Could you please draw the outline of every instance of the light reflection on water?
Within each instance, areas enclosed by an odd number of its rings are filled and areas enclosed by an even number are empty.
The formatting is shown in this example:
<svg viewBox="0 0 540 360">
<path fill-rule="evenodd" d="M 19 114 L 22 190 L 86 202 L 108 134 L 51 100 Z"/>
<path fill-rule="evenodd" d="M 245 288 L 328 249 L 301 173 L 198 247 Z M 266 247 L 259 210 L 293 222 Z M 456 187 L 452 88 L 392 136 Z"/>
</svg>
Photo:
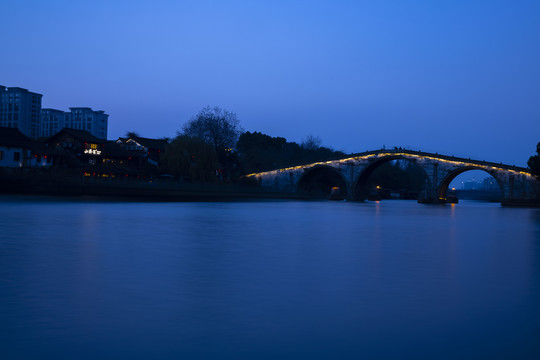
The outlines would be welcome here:
<svg viewBox="0 0 540 360">
<path fill-rule="evenodd" d="M 1 346 L 8 359 L 46 358 L 65 359 L 124 358 L 268 358 L 385 358 L 490 359 L 505 358 L 540 359 L 540 211 L 532 209 L 506 209 L 496 204 L 466 203 L 450 206 L 426 206 L 407 201 L 383 201 L 379 203 L 315 202 L 169 203 L 132 203 L 53 201 L 0 197 L 0 300 Z"/>
</svg>

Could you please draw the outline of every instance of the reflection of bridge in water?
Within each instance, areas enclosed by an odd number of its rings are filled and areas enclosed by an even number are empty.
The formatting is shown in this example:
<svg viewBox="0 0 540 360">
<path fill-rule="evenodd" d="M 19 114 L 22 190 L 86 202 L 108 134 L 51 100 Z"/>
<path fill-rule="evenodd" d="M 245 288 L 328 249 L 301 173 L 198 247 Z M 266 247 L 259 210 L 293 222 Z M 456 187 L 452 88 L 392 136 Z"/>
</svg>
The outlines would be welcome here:
<svg viewBox="0 0 540 360">
<path fill-rule="evenodd" d="M 380 165 L 393 160 L 405 160 L 412 161 L 425 171 L 427 178 L 424 190 L 418 202 L 437 203 L 447 202 L 447 189 L 452 180 L 461 173 L 471 170 L 482 170 L 494 177 L 500 186 L 502 197 L 502 203 L 513 204 L 526 203 L 540 199 L 539 181 L 531 175 L 528 169 L 514 166 L 429 153 L 401 149 L 399 150 L 381 150 L 355 154 L 345 158 L 251 174 L 246 176 L 258 180 L 259 184 L 264 190 L 286 194 L 307 195 L 306 190 L 315 187 L 319 189 L 321 195 L 329 196 L 333 188 L 338 188 L 344 198 L 351 200 L 366 200 L 368 193 L 368 180 L 370 176 Z"/>
</svg>

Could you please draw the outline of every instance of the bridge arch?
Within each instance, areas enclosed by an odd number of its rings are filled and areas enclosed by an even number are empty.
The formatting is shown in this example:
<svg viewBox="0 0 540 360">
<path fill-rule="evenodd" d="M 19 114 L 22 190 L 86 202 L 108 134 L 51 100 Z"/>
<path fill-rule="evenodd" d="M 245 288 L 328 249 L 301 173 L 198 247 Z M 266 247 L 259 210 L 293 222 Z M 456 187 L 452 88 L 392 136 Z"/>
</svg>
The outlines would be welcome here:
<svg viewBox="0 0 540 360">
<path fill-rule="evenodd" d="M 417 163 L 416 159 L 401 155 L 396 155 L 394 156 L 387 156 L 380 158 L 374 160 L 367 165 L 358 175 L 354 183 L 353 188 L 352 199 L 358 201 L 362 201 L 367 199 L 370 189 L 368 188 L 369 180 L 372 174 L 382 165 L 395 160 L 404 160 L 410 163 L 415 164 L 418 168 L 422 170 L 427 182 L 426 186 L 431 187 L 431 182 L 425 168 L 421 165 Z"/>
<path fill-rule="evenodd" d="M 341 172 L 337 168 L 326 165 L 317 165 L 306 170 L 299 179 L 297 186 L 297 193 L 301 195 L 320 198 L 327 198 L 334 195 L 337 198 L 345 198 L 348 192 L 348 186 L 347 181 Z"/>
<path fill-rule="evenodd" d="M 444 197 L 449 183 L 458 175 L 468 170 L 482 170 L 494 177 L 502 191 L 502 204 L 537 204 L 540 199 L 540 182 L 531 174 L 529 169 L 499 163 L 489 162 L 439 154 L 403 149 L 384 149 L 349 155 L 343 158 L 250 174 L 245 177 L 258 179 L 259 186 L 266 191 L 303 197 L 300 193 L 304 190 L 316 190 L 321 197 L 329 192 L 335 183 L 339 183 L 338 187 L 346 189 L 347 193 L 346 198 L 352 200 L 365 200 L 365 186 L 373 172 L 384 163 L 394 160 L 407 160 L 417 164 L 427 176 L 423 184 L 417 182 L 418 191 L 424 184 L 424 191 L 420 194 L 419 203 L 437 203 L 446 202 Z M 318 177 L 325 178 L 326 173 L 327 179 L 323 181 Z"/>
<path fill-rule="evenodd" d="M 465 172 L 473 170 L 480 170 L 484 172 L 493 177 L 496 181 L 500 189 L 501 193 L 501 199 L 505 198 L 504 184 L 504 180 L 500 178 L 499 174 L 495 171 L 490 171 L 482 167 L 478 166 L 465 166 L 456 169 L 448 173 L 443 179 L 438 187 L 436 191 L 438 199 L 447 199 L 447 191 L 450 184 L 457 176 Z"/>
</svg>

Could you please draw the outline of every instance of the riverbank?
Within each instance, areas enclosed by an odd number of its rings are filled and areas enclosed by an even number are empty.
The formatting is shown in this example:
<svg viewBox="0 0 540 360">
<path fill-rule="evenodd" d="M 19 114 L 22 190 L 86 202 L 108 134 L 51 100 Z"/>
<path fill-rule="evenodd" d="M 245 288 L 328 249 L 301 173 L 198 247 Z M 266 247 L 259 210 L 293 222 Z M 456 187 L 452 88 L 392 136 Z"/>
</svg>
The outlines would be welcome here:
<svg viewBox="0 0 540 360">
<path fill-rule="evenodd" d="M 69 197 L 97 197 L 130 201 L 169 201 L 173 202 L 190 201 L 222 201 L 248 199 L 277 198 L 285 198 L 296 199 L 302 197 L 297 195 L 263 191 L 258 187 L 251 185 L 231 183 L 193 183 L 181 182 L 170 179 L 164 179 L 148 177 L 110 177 L 106 178 L 80 175 L 66 171 L 45 173 L 38 171 L 31 171 L 7 170 L 3 169 L 0 175 L 0 193 L 10 195 L 56 196 Z"/>
<path fill-rule="evenodd" d="M 169 178 L 161 178 L 133 176 L 113 177 L 100 177 L 89 175 L 81 175 L 68 169 L 45 172 L 35 169 L 0 169 L 0 194 L 11 195 L 52 196 L 80 198 L 93 197 L 112 200 L 129 201 L 168 202 L 209 201 L 228 201 L 258 199 L 294 199 L 303 200 L 314 199 L 313 194 L 287 193 L 264 190 L 254 183 L 196 183 L 182 182 Z M 540 208 L 540 199 L 526 200 L 503 200 L 500 205 L 507 207 L 529 207 Z M 324 195 L 314 198 L 325 199 Z M 487 199 L 475 199 L 481 201 Z"/>
</svg>

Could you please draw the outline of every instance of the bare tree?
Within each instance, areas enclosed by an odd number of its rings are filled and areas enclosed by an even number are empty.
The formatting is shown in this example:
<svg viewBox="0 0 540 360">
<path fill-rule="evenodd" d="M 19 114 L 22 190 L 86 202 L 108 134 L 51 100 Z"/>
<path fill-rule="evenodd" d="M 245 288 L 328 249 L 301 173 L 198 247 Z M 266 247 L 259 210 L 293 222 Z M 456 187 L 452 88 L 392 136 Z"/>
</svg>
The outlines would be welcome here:
<svg viewBox="0 0 540 360">
<path fill-rule="evenodd" d="M 207 106 L 199 111 L 191 120 L 184 125 L 183 130 L 183 134 L 188 136 L 202 139 L 205 142 L 213 146 L 215 150 L 219 153 L 235 147 L 237 141 L 239 136 L 243 130 L 235 113 L 216 107 Z"/>
<path fill-rule="evenodd" d="M 308 135 L 303 141 L 301 145 L 303 149 L 310 150 L 317 150 L 321 147 L 322 141 L 320 137 L 312 135 Z"/>
</svg>

